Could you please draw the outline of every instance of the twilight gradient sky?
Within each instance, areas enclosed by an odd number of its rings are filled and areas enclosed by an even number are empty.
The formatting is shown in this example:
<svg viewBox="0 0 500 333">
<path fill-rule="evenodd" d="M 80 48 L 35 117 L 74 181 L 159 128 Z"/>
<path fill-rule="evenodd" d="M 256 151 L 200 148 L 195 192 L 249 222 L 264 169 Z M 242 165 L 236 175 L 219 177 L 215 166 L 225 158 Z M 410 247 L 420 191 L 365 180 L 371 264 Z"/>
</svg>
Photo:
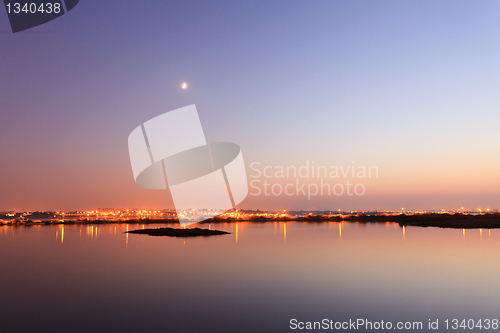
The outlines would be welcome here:
<svg viewBox="0 0 500 333">
<path fill-rule="evenodd" d="M 173 208 L 172 202 L 165 191 L 145 190 L 135 186 L 128 157 L 127 136 L 137 125 L 164 112 L 195 103 L 208 141 L 231 141 L 241 146 L 247 167 L 253 162 L 274 166 L 300 166 L 314 160 L 316 165 L 337 166 L 362 165 L 379 167 L 378 179 L 349 179 L 353 183 L 364 183 L 367 192 L 362 196 L 316 196 L 309 200 L 304 196 L 249 196 L 239 208 L 282 209 L 415 209 L 500 208 L 500 1 L 235 1 L 110 1 L 82 0 L 70 13 L 34 29 L 12 35 L 5 10 L 0 10 L 0 210 L 78 210 L 110 207 Z M 269 183 L 295 183 L 295 179 L 270 179 Z M 345 183 L 345 179 L 325 179 L 332 184 Z M 319 179 L 300 179 L 306 183 L 319 183 Z M 180 89 L 182 82 L 188 82 L 188 90 Z M 248 168 L 249 176 L 257 174 Z"/>
</svg>

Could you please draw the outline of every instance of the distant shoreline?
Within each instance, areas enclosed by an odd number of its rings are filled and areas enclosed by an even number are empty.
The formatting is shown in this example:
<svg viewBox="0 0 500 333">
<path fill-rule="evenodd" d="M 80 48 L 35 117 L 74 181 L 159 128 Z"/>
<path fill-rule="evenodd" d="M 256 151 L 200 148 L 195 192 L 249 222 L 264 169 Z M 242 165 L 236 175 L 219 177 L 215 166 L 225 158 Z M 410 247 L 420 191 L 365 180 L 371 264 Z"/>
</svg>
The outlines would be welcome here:
<svg viewBox="0 0 500 333">
<path fill-rule="evenodd" d="M 459 213 L 450 214 L 446 213 L 440 214 L 433 213 L 406 215 L 407 214 L 389 215 L 368 215 L 362 213 L 354 215 L 308 215 L 301 217 L 286 217 L 280 218 L 259 216 L 255 216 L 246 219 L 227 217 L 216 217 L 196 223 L 198 224 L 248 222 L 255 223 L 278 222 L 302 222 L 313 223 L 336 222 L 379 223 L 393 222 L 403 226 L 433 227 L 463 229 L 491 229 L 500 228 L 500 213 L 489 213 L 478 215 L 463 214 Z M 152 219 L 146 218 L 144 219 L 118 219 L 114 220 L 86 219 L 58 220 L 56 219 L 44 221 L 33 221 L 28 219 L 23 221 L 3 221 L 1 225 L 12 226 L 57 225 L 67 225 L 108 224 L 178 224 L 177 218 Z"/>
</svg>

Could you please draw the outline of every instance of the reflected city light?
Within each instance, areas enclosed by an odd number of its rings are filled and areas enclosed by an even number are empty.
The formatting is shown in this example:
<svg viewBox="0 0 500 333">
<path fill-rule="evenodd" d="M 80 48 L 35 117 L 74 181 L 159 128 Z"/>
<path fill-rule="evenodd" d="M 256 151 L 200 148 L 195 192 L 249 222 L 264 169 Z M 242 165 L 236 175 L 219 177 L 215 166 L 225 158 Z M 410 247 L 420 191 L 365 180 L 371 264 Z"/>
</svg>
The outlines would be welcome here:
<svg viewBox="0 0 500 333">
<path fill-rule="evenodd" d="M 374 304 L 380 304 L 380 293 L 372 291 L 376 288 L 383 291 L 397 290 L 417 305 L 411 309 L 402 307 L 411 303 L 396 293 L 381 302 L 393 302 L 395 308 L 382 311 L 420 311 L 420 305 L 437 300 L 436 308 L 445 307 L 440 299 L 456 295 L 456 289 L 465 288 L 465 299 L 484 307 L 477 311 L 495 311 L 495 293 L 490 290 L 499 272 L 493 264 L 500 248 L 500 242 L 478 243 L 475 237 L 476 229 L 466 244 L 457 239 L 458 229 L 427 228 L 411 227 L 411 241 L 401 243 L 401 231 L 405 240 L 406 226 L 393 224 L 335 222 L 321 223 L 307 223 L 293 222 L 294 232 L 292 243 L 287 244 L 288 222 L 256 223 L 236 222 L 217 223 L 215 228 L 203 226 L 236 234 L 219 236 L 186 238 L 155 237 L 125 233 L 127 247 L 123 249 L 123 231 L 141 230 L 142 222 L 109 226 L 104 224 L 94 225 L 96 234 L 104 233 L 100 240 L 89 240 L 93 226 L 58 225 L 34 227 L 0 226 L 0 246 L 16 245 L 15 251 L 7 253 L 14 260 L 3 262 L 15 263 L 22 258 L 24 266 L 47 270 L 37 279 L 27 274 L 28 270 L 5 269 L 2 276 L 11 278 L 10 285 L 4 292 L 11 292 L 10 300 L 25 299 L 29 310 L 30 295 L 36 289 L 29 287 L 25 295 L 20 295 L 15 283 L 38 283 L 37 289 L 46 292 L 49 297 L 63 288 L 63 292 L 87 298 L 89 290 L 99 295 L 116 297 L 113 302 L 123 301 L 123 286 L 132 286 L 145 277 L 156 277 L 141 284 L 140 290 L 131 294 L 149 307 L 145 310 L 155 313 L 159 297 L 164 294 L 175 298 L 167 306 L 174 308 L 180 304 L 188 309 L 192 296 L 182 303 L 186 296 L 184 290 L 171 294 L 171 286 L 186 286 L 186 281 L 195 295 L 211 289 L 210 295 L 221 295 L 230 299 L 207 300 L 206 307 L 233 301 L 234 294 L 221 292 L 221 281 L 231 281 L 236 289 L 250 287 L 243 291 L 250 296 L 260 291 L 251 307 L 258 309 L 270 296 L 286 300 L 291 289 L 279 287 L 282 282 L 304 291 L 293 305 L 312 304 L 311 299 L 321 301 L 314 310 L 319 313 L 335 302 L 346 308 L 346 318 L 353 308 L 363 305 L 360 311 L 368 313 Z M 244 276 L 269 282 L 269 288 L 255 288 Z M 43 249 L 48 254 L 40 264 L 40 256 L 32 252 Z M 274 235 L 274 229 L 283 224 L 283 236 Z M 68 282 L 75 281 L 75 293 L 66 287 Z M 245 234 L 244 244 L 239 244 L 240 228 Z M 14 228 L 19 237 L 14 241 L 10 237 Z M 449 307 L 455 307 L 458 298 L 452 297 Z M 128 249 L 129 236 L 136 243 Z M 88 304 L 94 305 L 95 295 L 91 295 Z M 89 235 L 80 239 L 74 235 L 85 233 Z M 274 312 L 273 307 L 264 309 L 267 314 Z M 257 277 L 253 275 L 256 268 L 262 269 Z M 20 271 L 21 276 L 9 275 L 13 271 Z M 415 315 L 425 317 L 427 309 Z M 371 298 L 359 299 L 360 292 Z M 348 237 L 342 237 L 343 229 L 347 229 Z M 105 283 L 94 279 L 105 276 Z M 236 236 L 237 245 L 231 242 L 232 236 Z M 81 280 L 89 287 L 82 290 Z M 178 247 L 179 241 L 183 241 L 183 248 Z M 182 228 L 179 224 L 168 226 Z M 54 309 L 47 309 L 48 316 Z M 190 249 L 185 245 L 190 240 Z M 34 293 L 36 297 L 46 296 Z"/>
</svg>

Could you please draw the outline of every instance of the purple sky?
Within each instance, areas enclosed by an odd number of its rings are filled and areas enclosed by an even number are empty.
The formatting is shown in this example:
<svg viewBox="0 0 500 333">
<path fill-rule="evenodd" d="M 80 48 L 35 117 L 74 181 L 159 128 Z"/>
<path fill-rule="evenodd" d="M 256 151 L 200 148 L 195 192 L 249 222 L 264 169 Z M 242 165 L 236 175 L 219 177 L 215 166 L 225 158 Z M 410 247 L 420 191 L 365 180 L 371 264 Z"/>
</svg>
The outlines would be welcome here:
<svg viewBox="0 0 500 333">
<path fill-rule="evenodd" d="M 191 104 L 196 104 L 208 141 L 230 141 L 241 145 L 249 176 L 257 175 L 249 166 L 255 161 L 263 166 L 301 166 L 312 161 L 323 166 L 378 166 L 378 179 L 323 179 L 331 184 L 362 183 L 366 190 L 364 195 L 268 196 L 249 196 L 239 207 L 267 209 L 417 209 L 500 208 L 500 132 L 497 127 L 500 120 L 500 3 L 496 1 L 313 1 L 194 2 L 190 1 L 81 1 L 71 12 L 41 26 L 13 35 L 4 9 L 0 13 L 0 210 L 78 210 L 112 207 L 173 208 L 172 202 L 165 191 L 144 190 L 135 185 L 128 156 L 127 136 L 136 126 L 162 113 Z M 297 179 L 272 179 L 267 182 L 283 186 Z M 320 184 L 321 178 L 299 180 L 308 184 Z M 188 89 L 181 89 L 182 82 L 188 82 Z"/>
</svg>

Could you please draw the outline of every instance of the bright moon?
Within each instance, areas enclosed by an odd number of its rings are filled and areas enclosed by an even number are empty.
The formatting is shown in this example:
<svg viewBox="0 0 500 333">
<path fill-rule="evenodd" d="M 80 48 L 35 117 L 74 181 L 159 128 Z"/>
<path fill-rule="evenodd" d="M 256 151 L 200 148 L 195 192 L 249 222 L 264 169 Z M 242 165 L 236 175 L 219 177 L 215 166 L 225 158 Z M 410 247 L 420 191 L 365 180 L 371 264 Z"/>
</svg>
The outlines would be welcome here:
<svg viewBox="0 0 500 333">
<path fill-rule="evenodd" d="M 182 89 L 186 89 L 187 88 L 187 84 L 185 83 L 182 84 Z"/>
</svg>

